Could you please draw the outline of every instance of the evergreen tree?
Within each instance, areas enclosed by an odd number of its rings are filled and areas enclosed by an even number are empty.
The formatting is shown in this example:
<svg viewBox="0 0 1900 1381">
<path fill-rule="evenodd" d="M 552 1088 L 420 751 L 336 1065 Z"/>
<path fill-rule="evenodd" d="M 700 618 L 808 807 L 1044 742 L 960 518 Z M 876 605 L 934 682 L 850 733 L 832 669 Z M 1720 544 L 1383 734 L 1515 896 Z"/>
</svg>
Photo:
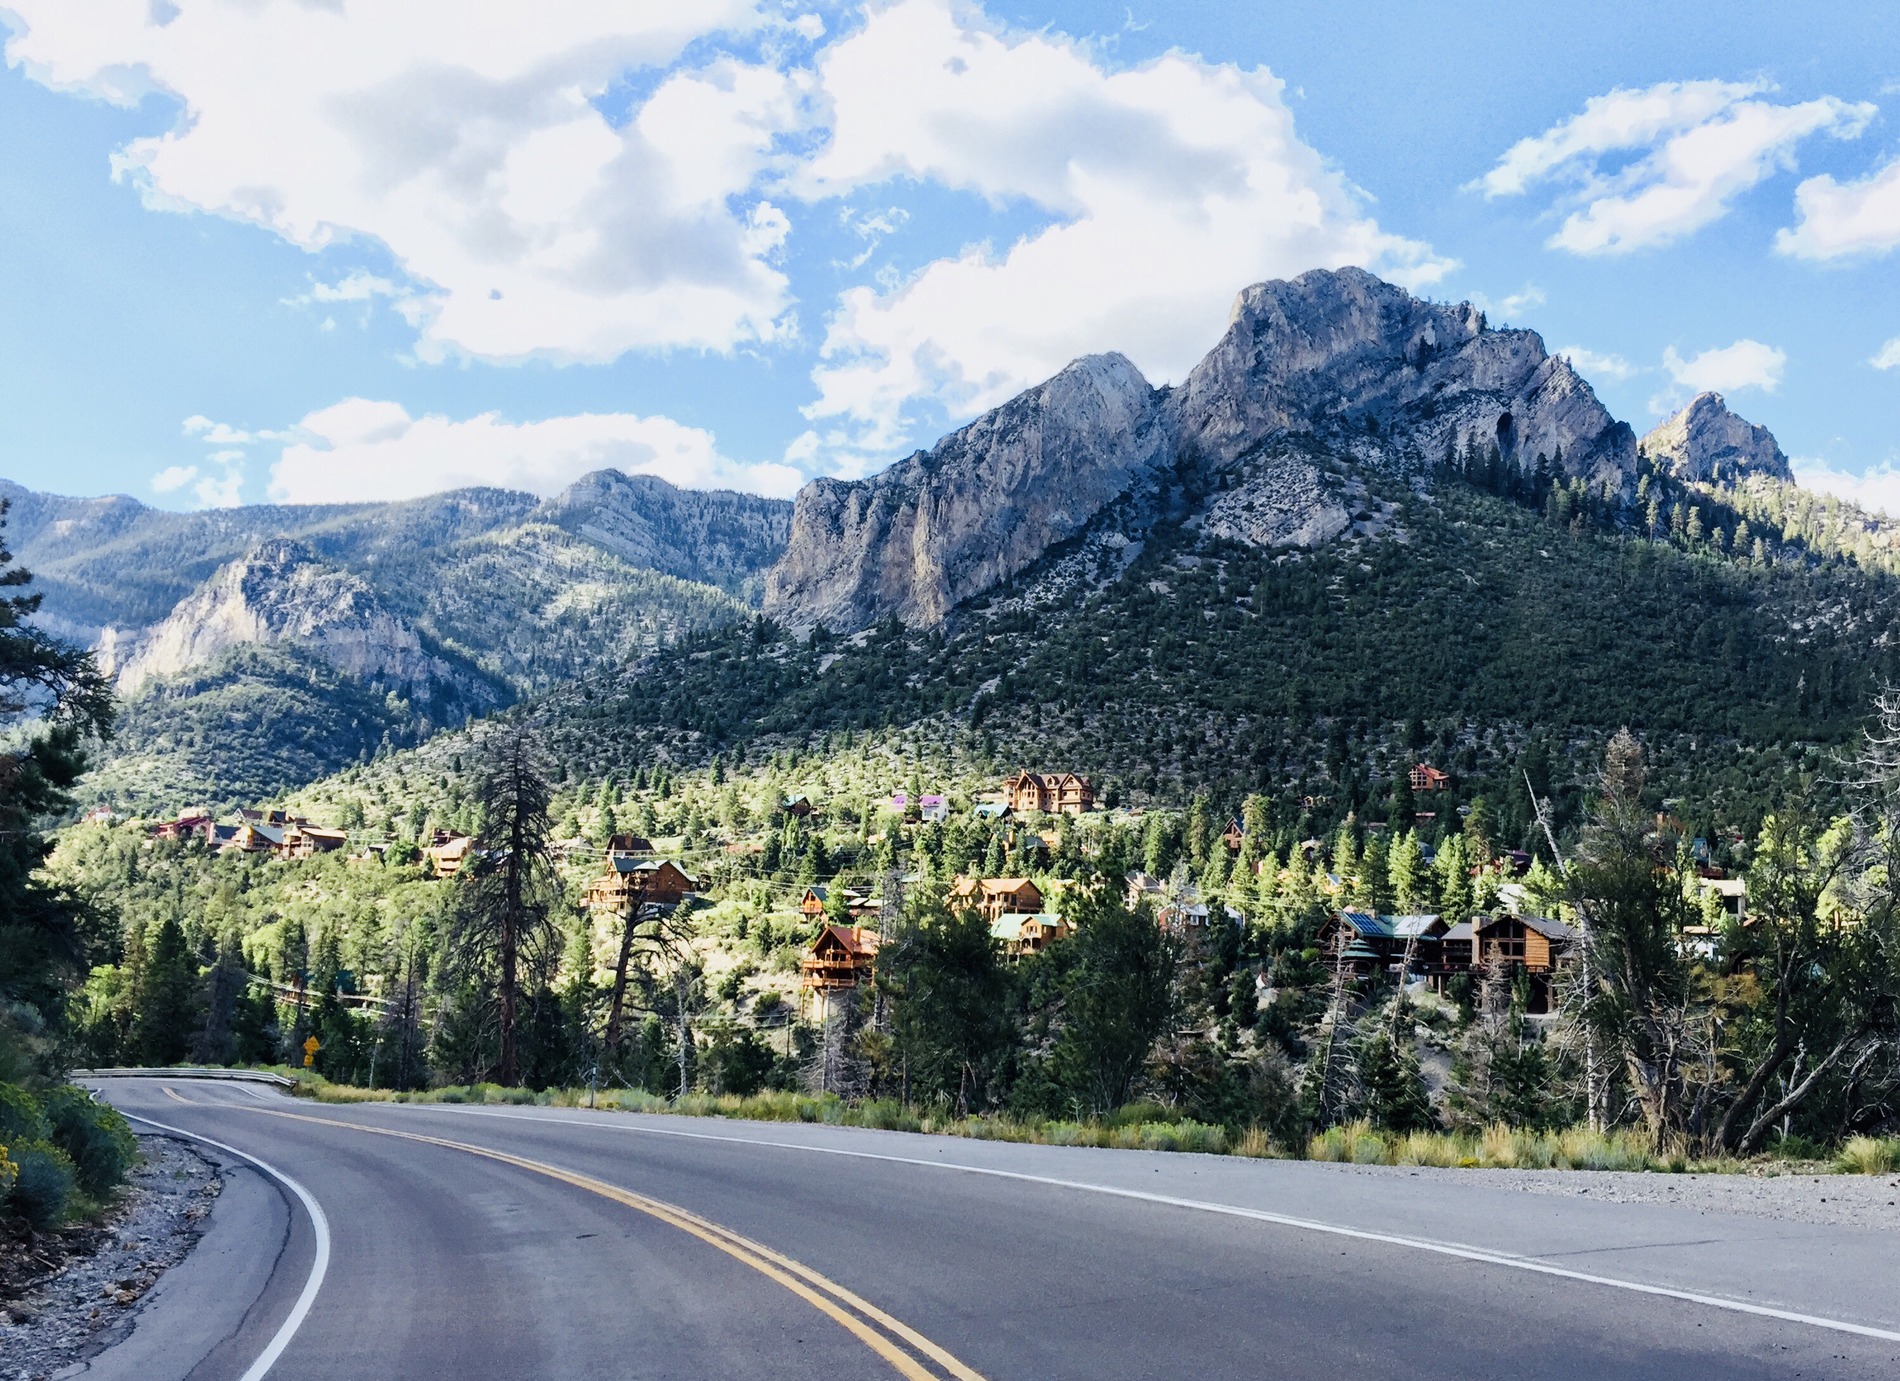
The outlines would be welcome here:
<svg viewBox="0 0 1900 1381">
<path fill-rule="evenodd" d="M 471 861 L 457 876 L 457 900 L 449 937 L 449 955 L 455 975 L 491 988 L 497 1035 L 496 1076 L 503 1085 L 516 1086 L 521 1072 L 518 1031 L 523 990 L 553 957 L 548 951 L 554 935 L 549 912 L 557 889 L 549 843 L 550 790 L 539 741 L 526 726 L 512 725 L 489 732 L 477 746 L 482 755 L 476 794 L 482 822 Z"/>
<path fill-rule="evenodd" d="M 198 976 L 186 938 L 175 916 L 166 915 L 153 936 L 140 990 L 137 995 L 132 1045 L 138 1062 L 150 1066 L 169 1066 L 185 1059 L 196 1027 Z"/>
<path fill-rule="evenodd" d="M 66 994 L 83 973 L 87 950 L 86 909 L 78 898 L 35 875 L 52 847 L 40 827 L 70 803 L 69 791 L 85 768 L 85 744 L 110 730 L 112 711 L 111 695 L 90 654 L 55 641 L 30 622 L 41 597 L 23 592 L 32 577 L 14 564 L 4 539 L 8 501 L 0 498 L 0 784 L 0 955 L 0 1069 L 54 1071 L 58 1058 L 42 1033 L 58 1030 L 65 1017 Z"/>
</svg>

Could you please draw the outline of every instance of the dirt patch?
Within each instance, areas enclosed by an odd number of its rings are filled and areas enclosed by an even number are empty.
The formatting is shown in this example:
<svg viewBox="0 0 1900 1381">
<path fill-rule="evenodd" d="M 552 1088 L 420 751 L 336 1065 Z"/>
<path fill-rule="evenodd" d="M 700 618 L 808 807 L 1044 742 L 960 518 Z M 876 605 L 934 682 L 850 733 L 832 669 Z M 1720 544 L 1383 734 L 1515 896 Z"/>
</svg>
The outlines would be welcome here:
<svg viewBox="0 0 1900 1381">
<path fill-rule="evenodd" d="M 140 1136 L 144 1158 L 102 1225 L 35 1234 L 24 1231 L 0 1243 L 0 1381 L 41 1381 L 113 1344 L 128 1333 L 137 1305 L 165 1271 L 182 1259 L 197 1242 L 223 1183 L 216 1166 L 173 1138 Z"/>
</svg>

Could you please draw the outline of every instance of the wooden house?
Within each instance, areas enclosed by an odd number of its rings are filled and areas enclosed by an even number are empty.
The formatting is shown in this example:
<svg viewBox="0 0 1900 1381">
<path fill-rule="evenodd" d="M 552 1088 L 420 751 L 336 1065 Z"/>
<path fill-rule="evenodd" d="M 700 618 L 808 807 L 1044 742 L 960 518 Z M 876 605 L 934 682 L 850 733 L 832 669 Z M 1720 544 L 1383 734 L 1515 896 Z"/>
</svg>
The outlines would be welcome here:
<svg viewBox="0 0 1900 1381">
<path fill-rule="evenodd" d="M 280 853 L 284 844 L 284 829 L 245 819 L 236 825 L 230 837 L 220 844 L 220 852 L 265 853 Z M 255 816 L 255 811 L 246 813 Z"/>
<path fill-rule="evenodd" d="M 1545 918 L 1506 913 L 1474 916 L 1471 921 L 1452 928 L 1444 935 L 1436 980 L 1441 990 L 1446 976 L 1494 968 L 1505 973 L 1522 972 L 1530 977 L 1527 1013 L 1541 1015 L 1550 1012 L 1552 974 L 1575 954 L 1577 933 L 1561 922 Z"/>
<path fill-rule="evenodd" d="M 1444 939 L 1450 929 L 1438 914 L 1384 915 L 1350 908 L 1335 912 L 1320 928 L 1316 944 L 1325 961 L 1358 976 L 1392 971 L 1408 962 L 1411 971 L 1430 972 L 1442 966 Z"/>
<path fill-rule="evenodd" d="M 1029 812 L 1082 814 L 1094 808 L 1094 792 L 1090 779 L 1073 773 L 1035 773 L 1020 770 L 1003 783 L 1004 802 L 1015 813 Z"/>
<path fill-rule="evenodd" d="M 336 851 L 348 843 L 347 830 L 334 829 L 310 824 L 306 821 L 298 820 L 285 827 L 282 833 L 282 841 L 277 850 L 277 856 L 286 859 L 299 859 Z"/>
<path fill-rule="evenodd" d="M 473 838 L 463 835 L 448 835 L 438 830 L 432 842 L 423 852 L 432 873 L 436 878 L 451 878 L 459 873 L 473 852 Z"/>
<path fill-rule="evenodd" d="M 990 936 L 1002 945 L 1007 955 L 1018 957 L 1038 953 L 1057 941 L 1067 938 L 1074 933 L 1074 926 L 1062 916 L 1052 913 L 1037 913 L 1026 915 L 1003 915 L 990 923 Z"/>
<path fill-rule="evenodd" d="M 181 840 L 191 838 L 210 840 L 214 827 L 213 819 L 208 810 L 189 810 L 180 814 L 176 819 L 158 823 L 151 828 L 153 838 L 164 840 Z"/>
<path fill-rule="evenodd" d="M 1444 791 L 1449 787 L 1449 775 L 1427 764 L 1420 763 L 1411 768 L 1409 774 L 1409 782 L 1413 793 L 1424 793 Z"/>
<path fill-rule="evenodd" d="M 1029 878 L 1008 878 L 978 879 L 959 876 L 949 892 L 948 903 L 953 911 L 974 910 L 993 923 L 1003 915 L 1032 915 L 1041 911 L 1044 899 L 1040 890 Z"/>
<path fill-rule="evenodd" d="M 815 808 L 807 796 L 799 794 L 786 797 L 781 803 L 781 808 L 784 812 L 800 818 L 807 818 L 814 813 Z"/>
<path fill-rule="evenodd" d="M 839 996 L 870 982 L 874 974 L 880 939 L 877 930 L 864 927 L 826 924 L 816 937 L 800 964 L 800 985 L 805 1000 L 816 1003 L 821 1009 Z"/>
<path fill-rule="evenodd" d="M 1229 852 L 1238 854 L 1243 845 L 1245 837 L 1243 822 L 1238 818 L 1232 818 L 1228 823 L 1221 836 L 1221 841 Z"/>
<path fill-rule="evenodd" d="M 632 833 L 614 833 L 607 839 L 605 851 L 608 855 L 625 855 L 650 854 L 654 852 L 654 847 L 650 840 Z"/>
<path fill-rule="evenodd" d="M 584 894 L 583 905 L 590 910 L 624 914 L 628 908 L 650 905 L 671 907 L 696 894 L 702 885 L 671 860 L 639 860 L 627 855 L 609 855 L 605 872 L 591 881 Z"/>
<path fill-rule="evenodd" d="M 827 910 L 830 889 L 823 885 L 807 886 L 799 907 L 801 914 L 808 918 L 816 918 L 824 916 Z"/>
</svg>

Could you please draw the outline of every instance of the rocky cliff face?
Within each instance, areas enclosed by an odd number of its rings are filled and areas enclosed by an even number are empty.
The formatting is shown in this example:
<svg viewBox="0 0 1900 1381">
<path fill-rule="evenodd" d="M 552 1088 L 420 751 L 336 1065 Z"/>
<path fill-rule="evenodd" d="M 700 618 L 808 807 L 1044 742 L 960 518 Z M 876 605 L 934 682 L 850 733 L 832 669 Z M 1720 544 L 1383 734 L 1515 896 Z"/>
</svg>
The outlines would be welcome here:
<svg viewBox="0 0 1900 1381">
<path fill-rule="evenodd" d="M 1171 452 L 1157 393 L 1125 357 L 1114 354 L 1080 359 L 1055 377 L 865 482 L 815 481 L 798 493 L 786 555 L 767 577 L 765 605 L 799 623 L 856 628 L 890 615 L 919 626 L 939 622 L 960 602 L 1024 569 L 1050 548 L 1078 534 L 1102 508 L 1166 462 Z"/>
<path fill-rule="evenodd" d="M 1792 482 L 1790 463 L 1767 428 L 1746 421 L 1729 410 L 1721 394 L 1706 391 L 1642 438 L 1641 451 L 1679 479 L 1695 482 L 1733 482 L 1756 474 Z"/>
<path fill-rule="evenodd" d="M 533 517 L 580 536 L 634 566 L 713 585 L 735 593 L 748 590 L 786 548 L 792 517 L 791 502 L 729 491 L 682 490 L 656 477 L 605 470 L 591 473 L 539 508 Z"/>
<path fill-rule="evenodd" d="M 158 624 L 122 642 L 116 635 L 102 640 L 100 657 L 122 692 L 132 693 L 145 681 L 210 665 L 225 654 L 246 645 L 291 644 L 314 652 L 341 671 L 425 702 L 453 687 L 457 699 L 483 699 L 481 679 L 428 650 L 415 631 L 385 607 L 365 580 L 322 563 L 306 546 L 283 539 L 269 539 L 222 567 Z"/>
<path fill-rule="evenodd" d="M 1345 269 L 1257 285 L 1240 294 L 1223 337 L 1176 390 L 1154 392 L 1124 357 L 1094 356 L 911 458 L 864 482 L 816 481 L 798 494 L 787 553 L 767 581 L 766 608 L 796 625 L 860 626 L 890 615 L 919 625 L 939 622 L 961 601 L 1022 570 L 1113 506 L 1129 535 L 1194 494 L 1209 494 L 1203 524 L 1209 533 L 1263 545 L 1311 545 L 1379 527 L 1375 514 L 1356 513 L 1351 481 L 1324 477 L 1303 450 L 1321 449 L 1398 468 L 1421 468 L 1455 446 L 1496 444 L 1504 456 L 1527 468 L 1539 458 L 1597 486 L 1632 484 L 1637 453 L 1631 429 L 1615 421 L 1565 359 L 1550 357 L 1533 331 L 1490 331 L 1476 308 L 1425 303 L 1361 270 Z"/>
</svg>

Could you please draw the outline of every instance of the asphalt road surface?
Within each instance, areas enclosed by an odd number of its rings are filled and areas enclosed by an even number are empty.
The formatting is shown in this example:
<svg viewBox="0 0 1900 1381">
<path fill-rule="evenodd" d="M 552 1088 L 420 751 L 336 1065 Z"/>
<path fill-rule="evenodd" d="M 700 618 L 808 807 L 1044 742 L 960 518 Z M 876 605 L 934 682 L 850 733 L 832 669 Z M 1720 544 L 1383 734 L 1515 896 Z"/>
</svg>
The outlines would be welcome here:
<svg viewBox="0 0 1900 1381">
<path fill-rule="evenodd" d="M 153 1291 L 130 1339 L 93 1360 L 88 1377 L 317 1378 L 988 1378 L 1466 1377 L 1563 1378 L 1900 1377 L 1900 1246 L 1889 1234 L 1535 1194 L 1319 1164 L 991 1143 L 851 1129 L 522 1108 L 316 1105 L 255 1086 L 159 1079 L 100 1080 L 100 1093 L 129 1114 L 192 1138 L 232 1169 L 205 1242 Z"/>
</svg>

